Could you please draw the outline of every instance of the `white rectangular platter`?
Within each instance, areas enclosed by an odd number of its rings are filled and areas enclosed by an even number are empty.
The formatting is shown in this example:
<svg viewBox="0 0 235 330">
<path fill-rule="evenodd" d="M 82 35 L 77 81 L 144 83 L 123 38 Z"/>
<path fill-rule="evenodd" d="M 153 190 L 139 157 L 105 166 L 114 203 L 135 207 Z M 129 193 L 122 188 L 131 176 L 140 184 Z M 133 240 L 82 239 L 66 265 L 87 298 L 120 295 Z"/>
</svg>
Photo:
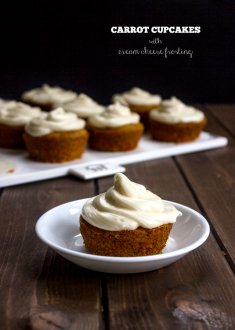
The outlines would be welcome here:
<svg viewBox="0 0 235 330">
<path fill-rule="evenodd" d="M 29 157 L 27 151 L 7 149 L 0 149 L 0 187 L 4 187 L 21 184 L 29 182 L 37 181 L 64 176 L 70 173 L 88 170 L 94 164 L 104 164 L 109 163 L 117 165 L 122 165 L 160 158 L 195 152 L 222 147 L 226 146 L 228 142 L 226 138 L 221 136 L 211 134 L 203 131 L 200 136 L 196 141 L 188 143 L 165 143 L 154 141 L 147 135 L 142 138 L 137 149 L 127 152 L 100 152 L 87 149 L 81 159 L 61 164 L 55 164 L 43 163 L 32 160 Z M 92 178 L 97 177 L 104 176 L 106 172 L 100 173 L 92 168 L 93 173 Z M 107 174 L 110 174 L 110 170 Z"/>
</svg>

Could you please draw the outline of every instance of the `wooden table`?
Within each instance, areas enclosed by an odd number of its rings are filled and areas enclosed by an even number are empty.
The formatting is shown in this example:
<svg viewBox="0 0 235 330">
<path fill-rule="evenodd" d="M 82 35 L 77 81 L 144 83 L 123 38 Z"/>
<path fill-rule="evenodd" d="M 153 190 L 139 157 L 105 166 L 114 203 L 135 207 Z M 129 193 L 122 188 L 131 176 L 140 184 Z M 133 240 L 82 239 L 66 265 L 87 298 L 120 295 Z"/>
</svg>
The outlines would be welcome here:
<svg viewBox="0 0 235 330">
<path fill-rule="evenodd" d="M 112 185 L 113 177 L 84 182 L 72 177 L 67 177 L 28 184 L 2 189 L 0 193 L 0 222 L 1 226 L 0 273 L 1 296 L 0 305 L 0 329 L 100 329 L 223 329 L 235 329 L 235 282 L 234 278 L 235 242 L 235 105 L 205 105 L 201 107 L 206 113 L 209 120 L 207 131 L 225 136 L 229 139 L 229 146 L 224 148 L 134 164 L 127 166 L 127 174 L 131 180 L 141 183 L 163 198 L 184 204 L 202 213 L 210 223 L 211 233 L 206 243 L 175 263 L 163 269 L 146 273 L 122 275 L 100 273 L 87 270 L 75 265 L 64 259 L 45 245 L 36 237 L 34 227 L 40 215 L 54 206 L 73 200 L 88 197 L 104 191 Z"/>
</svg>

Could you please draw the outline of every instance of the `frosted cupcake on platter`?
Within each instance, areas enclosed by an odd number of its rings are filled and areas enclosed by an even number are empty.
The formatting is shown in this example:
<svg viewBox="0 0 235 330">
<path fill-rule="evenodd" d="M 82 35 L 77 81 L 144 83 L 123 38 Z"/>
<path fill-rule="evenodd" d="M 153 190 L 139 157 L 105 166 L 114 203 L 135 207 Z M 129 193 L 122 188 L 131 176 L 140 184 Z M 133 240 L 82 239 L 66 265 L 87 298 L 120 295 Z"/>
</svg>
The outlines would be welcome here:
<svg viewBox="0 0 235 330">
<path fill-rule="evenodd" d="M 85 246 L 89 252 L 97 255 L 112 256 L 143 256 L 157 254 L 161 253 L 165 246 L 173 225 L 181 214 L 170 202 L 163 201 L 160 197 L 149 191 L 142 185 L 130 181 L 125 175 L 119 173 L 114 176 L 114 186 L 109 189 L 105 192 L 88 200 L 83 207 L 80 218 L 80 228 Z"/>
<path fill-rule="evenodd" d="M 85 121 L 78 118 L 74 113 L 67 113 L 60 107 L 48 113 L 44 112 L 41 116 L 30 121 L 25 128 L 25 133 L 23 137 L 30 156 L 34 159 L 42 162 L 59 163 L 73 160 L 81 157 L 84 151 L 88 137 L 88 133 L 85 128 Z"/>
<path fill-rule="evenodd" d="M 61 88 L 56 86 L 52 87 L 46 84 L 45 84 L 40 87 L 27 91 L 22 94 L 22 98 L 23 102 L 33 106 L 37 106 L 41 108 L 41 109 L 45 111 L 49 111 L 56 108 L 57 107 L 62 105 L 67 102 L 69 102 L 75 99 L 77 95 L 75 92 Z"/>
<path fill-rule="evenodd" d="M 40 108 L 32 107 L 20 102 L 10 101 L 6 101 L 1 103 L 0 110 L 0 147 L 9 148 L 17 148 L 24 147 L 23 135 L 24 131 L 24 126 L 32 119 L 39 116 L 42 112 Z"/>
<path fill-rule="evenodd" d="M 82 118 L 86 120 L 91 116 L 93 115 L 100 114 L 106 109 L 91 98 L 85 94 L 81 93 L 73 100 L 64 104 L 63 107 L 67 112 L 72 112 L 78 115 L 78 117 Z"/>
<path fill-rule="evenodd" d="M 193 141 L 198 138 L 201 132 L 207 123 L 207 119 L 203 112 L 191 106 L 188 106 L 178 99 L 173 96 L 171 99 L 163 101 L 161 106 L 159 110 L 152 110 L 150 113 L 150 131 L 153 139 L 160 141 L 167 142 L 188 142 Z"/>
<path fill-rule="evenodd" d="M 136 87 L 134 87 L 128 91 L 124 92 L 121 94 L 116 94 L 112 96 L 112 101 L 115 102 L 120 102 L 120 103 L 128 106 L 131 110 L 132 111 L 137 113 L 140 115 L 141 121 L 144 125 L 146 127 L 148 127 L 149 117 L 148 117 L 150 110 L 159 108 L 161 101 L 162 100 L 160 95 L 156 94 L 152 94 L 140 88 Z"/>
<path fill-rule="evenodd" d="M 139 140 L 143 133 L 144 128 L 140 121 L 139 115 L 135 113 L 132 113 L 128 107 L 124 106 L 119 103 L 115 103 L 108 106 L 105 111 L 100 114 L 89 117 L 87 124 L 87 128 L 90 134 L 89 140 L 89 144 L 90 148 L 101 151 L 126 151 L 135 149 L 137 147 Z"/>
</svg>

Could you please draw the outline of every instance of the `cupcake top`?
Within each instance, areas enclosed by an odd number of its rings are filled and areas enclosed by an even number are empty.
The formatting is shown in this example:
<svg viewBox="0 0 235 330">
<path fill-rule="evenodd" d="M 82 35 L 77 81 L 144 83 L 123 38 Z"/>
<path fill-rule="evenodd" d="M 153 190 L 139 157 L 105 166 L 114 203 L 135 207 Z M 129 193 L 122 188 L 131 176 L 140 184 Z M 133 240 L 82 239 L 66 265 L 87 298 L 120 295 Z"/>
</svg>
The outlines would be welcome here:
<svg viewBox="0 0 235 330">
<path fill-rule="evenodd" d="M 7 125 L 14 126 L 23 126 L 27 124 L 31 119 L 39 116 L 42 112 L 40 108 L 35 107 L 31 107 L 26 104 L 19 102 L 11 101 L 7 101 L 0 109 L 0 123 Z"/>
<path fill-rule="evenodd" d="M 167 99 L 163 100 L 161 104 L 161 108 L 167 108 L 174 107 L 174 108 L 183 106 L 185 105 L 182 101 L 177 98 L 173 96 L 169 99 Z"/>
<path fill-rule="evenodd" d="M 123 104 L 130 105 L 155 105 L 159 105 L 161 101 L 161 99 L 160 95 L 154 94 L 152 94 L 144 90 L 137 87 L 132 88 L 132 89 L 121 94 L 117 94 L 113 95 L 112 99 L 113 101 L 117 101 Z"/>
<path fill-rule="evenodd" d="M 64 104 L 63 106 L 66 111 L 76 113 L 79 117 L 83 118 L 87 118 L 93 115 L 102 113 L 104 111 L 104 107 L 100 105 L 91 98 L 85 94 L 79 94 L 75 99 L 70 102 Z"/>
<path fill-rule="evenodd" d="M 174 223 L 176 219 L 181 213 L 174 206 L 169 203 L 164 201 L 158 196 L 149 191 L 142 185 L 130 181 L 125 175 L 119 173 L 114 176 L 114 186 L 110 188 L 107 192 L 101 194 L 88 200 L 82 210 L 82 217 L 90 224 L 101 229 L 112 231 L 129 230 L 134 230 L 139 227 L 151 229 L 169 223 Z"/>
<path fill-rule="evenodd" d="M 29 102 L 45 104 L 49 104 L 58 105 L 71 101 L 75 98 L 77 94 L 73 91 L 65 90 L 59 87 L 52 87 L 46 84 L 45 84 L 40 87 L 27 91 L 22 94 L 22 98 L 25 102 Z"/>
<path fill-rule="evenodd" d="M 76 130 L 79 130 L 85 127 L 85 120 L 78 118 L 76 114 L 70 113 L 65 112 L 63 108 L 60 107 L 48 113 L 42 112 L 41 116 L 33 119 L 26 125 L 25 130 L 29 135 L 36 137 L 47 135 L 54 132 L 64 132 Z"/>
<path fill-rule="evenodd" d="M 4 107 L 8 106 L 15 103 L 15 101 L 11 100 L 7 100 L 0 98 L 0 110 Z"/>
<path fill-rule="evenodd" d="M 199 110 L 193 107 L 187 105 L 182 102 L 178 99 L 174 97 L 173 96 L 170 100 L 166 100 L 162 102 L 160 109 L 156 110 L 152 110 L 150 113 L 150 119 L 161 122 L 169 124 L 185 123 L 194 122 L 198 122 L 202 121 L 205 117 L 202 111 Z"/>
<path fill-rule="evenodd" d="M 126 106 L 124 106 L 117 102 L 117 103 L 109 105 L 103 113 L 89 117 L 88 122 L 89 125 L 99 128 L 111 128 L 118 127 L 130 124 L 135 124 L 139 122 L 140 118 L 138 114 L 136 113 L 131 112 L 129 108 Z"/>
</svg>

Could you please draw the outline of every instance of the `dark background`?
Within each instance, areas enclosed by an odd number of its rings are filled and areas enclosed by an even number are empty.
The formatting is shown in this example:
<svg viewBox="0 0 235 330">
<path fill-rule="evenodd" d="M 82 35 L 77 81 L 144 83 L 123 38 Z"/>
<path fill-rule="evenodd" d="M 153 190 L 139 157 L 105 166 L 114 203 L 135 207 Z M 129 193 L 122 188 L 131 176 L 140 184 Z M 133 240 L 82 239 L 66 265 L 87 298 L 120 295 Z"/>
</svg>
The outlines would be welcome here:
<svg viewBox="0 0 235 330">
<path fill-rule="evenodd" d="M 41 0 L 28 2 L 20 1 L 16 3 L 10 1 L 1 5 L 0 34 L 1 45 L 0 60 L 0 97 L 9 98 L 19 98 L 22 92 L 45 83 L 84 92 L 103 103 L 109 103 L 111 95 L 116 92 L 121 92 L 135 86 L 139 86 L 152 92 L 161 94 L 165 98 L 174 95 L 189 103 L 198 102 L 234 102 L 235 50 L 235 1 L 225 0 L 199 0 L 191 1 L 187 0 L 103 1 L 60 1 L 54 2 Z M 111 34 L 110 28 L 117 25 L 138 26 L 201 26 L 201 34 L 166 34 L 162 35 L 144 34 Z M 133 49 L 146 47 L 156 49 L 160 46 L 149 44 L 148 40 L 160 37 L 164 46 L 174 49 L 178 47 L 193 50 L 194 54 L 192 59 L 186 56 L 174 56 L 167 59 L 156 56 L 125 55 L 121 56 L 117 54 L 118 49 Z"/>
</svg>

